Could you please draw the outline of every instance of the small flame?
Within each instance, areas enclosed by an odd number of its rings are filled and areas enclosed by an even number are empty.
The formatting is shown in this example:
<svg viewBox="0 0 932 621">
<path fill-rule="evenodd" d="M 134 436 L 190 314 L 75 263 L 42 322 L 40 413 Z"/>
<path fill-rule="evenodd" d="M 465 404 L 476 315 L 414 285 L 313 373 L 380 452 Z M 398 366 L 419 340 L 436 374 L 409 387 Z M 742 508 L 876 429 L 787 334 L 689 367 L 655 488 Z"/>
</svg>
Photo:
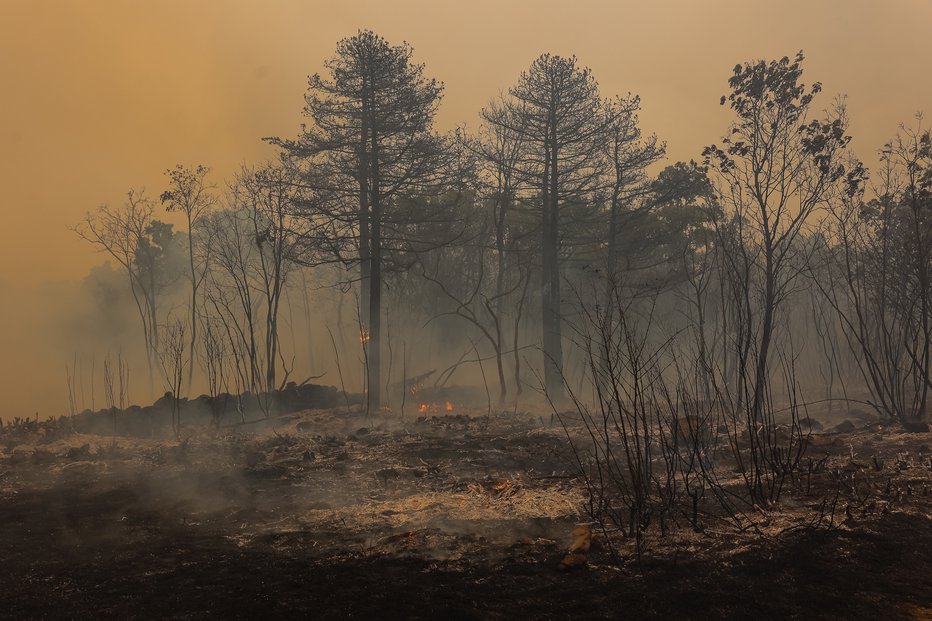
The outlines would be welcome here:
<svg viewBox="0 0 932 621">
<path fill-rule="evenodd" d="M 368 330 L 365 325 L 360 325 L 360 343 L 365 343 L 370 340 L 370 336 Z"/>
<path fill-rule="evenodd" d="M 441 411 L 450 412 L 454 410 L 454 404 L 448 400 L 444 404 L 434 403 L 420 403 L 417 410 L 421 413 L 437 413 Z"/>
<path fill-rule="evenodd" d="M 419 413 L 436 413 L 442 410 L 449 412 L 454 411 L 454 404 L 447 400 L 443 405 L 436 403 L 419 403 L 418 410 Z"/>
</svg>

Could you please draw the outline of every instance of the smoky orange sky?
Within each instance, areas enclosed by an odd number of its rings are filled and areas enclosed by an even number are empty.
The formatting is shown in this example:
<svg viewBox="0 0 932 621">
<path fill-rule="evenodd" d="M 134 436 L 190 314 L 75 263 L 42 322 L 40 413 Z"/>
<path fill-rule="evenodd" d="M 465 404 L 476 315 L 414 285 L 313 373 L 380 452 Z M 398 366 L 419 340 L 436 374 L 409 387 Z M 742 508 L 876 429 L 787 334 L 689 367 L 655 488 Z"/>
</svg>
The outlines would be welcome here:
<svg viewBox="0 0 932 621">
<path fill-rule="evenodd" d="M 218 185 L 242 162 L 254 162 L 274 155 L 261 137 L 297 133 L 308 75 L 319 70 L 339 39 L 370 27 L 392 42 L 409 41 L 430 75 L 446 82 L 445 98 L 438 120 L 440 129 L 475 125 L 478 111 L 497 92 L 507 88 L 542 51 L 575 55 L 593 70 L 605 95 L 636 93 L 642 95 L 642 126 L 668 142 L 668 162 L 698 157 L 702 147 L 719 139 L 728 124 L 728 111 L 718 105 L 732 67 L 742 61 L 806 52 L 805 79 L 825 85 L 819 105 L 830 106 L 833 94 L 847 94 L 856 152 L 873 165 L 876 149 L 919 110 L 932 110 L 932 0 L 824 0 L 772 1 L 734 0 L 578 1 L 525 0 L 419 1 L 177 0 L 0 0 L 0 267 L 0 283 L 14 288 L 79 279 L 104 259 L 69 230 L 85 213 L 103 203 L 118 204 L 130 187 L 144 187 L 155 197 L 165 188 L 164 170 L 178 163 L 211 165 Z M 16 300 L 3 300 L 0 342 L 7 351 L 14 346 Z M 3 352 L 3 372 L 12 374 L 19 365 Z"/>
<path fill-rule="evenodd" d="M 801 48 L 807 53 L 806 78 L 824 82 L 824 106 L 835 92 L 848 94 L 856 150 L 866 158 L 919 109 L 931 108 L 932 4 L 929 0 L 739 1 L 694 0 L 637 2 L 520 0 L 323 2 L 287 0 L 1 0 L 0 7 L 0 200 L 3 206 L 0 247 L 0 280 L 16 283 L 79 278 L 101 258 L 68 231 L 84 213 L 102 203 L 119 203 L 128 188 L 145 186 L 155 196 L 164 188 L 163 170 L 179 162 L 212 165 L 218 181 L 242 163 L 271 156 L 261 137 L 296 133 L 307 75 L 318 70 L 338 39 L 369 27 L 392 41 L 408 40 L 431 75 L 447 83 L 439 128 L 475 124 L 478 110 L 543 51 L 576 55 L 593 70 L 605 94 L 636 92 L 643 97 L 642 125 L 668 142 L 670 160 L 696 158 L 702 146 L 719 138 L 729 117 L 717 104 L 732 65 L 743 60 L 791 55 Z"/>
</svg>

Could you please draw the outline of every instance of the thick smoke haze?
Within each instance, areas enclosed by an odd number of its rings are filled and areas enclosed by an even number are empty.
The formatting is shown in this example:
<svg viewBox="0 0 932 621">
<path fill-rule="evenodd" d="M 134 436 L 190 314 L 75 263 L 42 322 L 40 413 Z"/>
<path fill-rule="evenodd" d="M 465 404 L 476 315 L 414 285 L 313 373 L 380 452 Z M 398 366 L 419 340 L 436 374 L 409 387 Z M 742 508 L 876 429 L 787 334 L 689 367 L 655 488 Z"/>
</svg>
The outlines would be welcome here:
<svg viewBox="0 0 932 621">
<path fill-rule="evenodd" d="M 932 109 L 932 88 L 925 66 L 932 55 L 932 4 L 918 0 L 754 3 L 741 1 L 611 2 L 346 2 L 163 2 L 6 0 L 0 6 L 0 201 L 4 220 L 0 230 L 0 366 L 4 389 L 0 418 L 66 413 L 65 367 L 82 355 L 85 374 L 93 359 L 124 347 L 132 360 L 138 338 L 131 307 L 109 304 L 101 287 L 103 258 L 69 229 L 100 204 L 120 205 L 130 187 L 144 187 L 156 198 L 166 187 L 165 170 L 180 162 L 211 165 L 215 183 L 222 184 L 241 164 L 271 158 L 276 151 L 260 140 L 266 136 L 293 136 L 298 130 L 308 75 L 321 70 L 336 41 L 367 27 L 391 40 L 410 42 L 430 75 L 446 82 L 445 96 L 437 120 L 438 130 L 476 126 L 480 109 L 544 51 L 575 55 L 595 73 L 604 94 L 635 92 L 642 97 L 641 126 L 667 142 L 667 163 L 698 158 L 703 146 L 717 140 L 729 121 L 728 110 L 717 105 L 733 65 L 756 58 L 778 58 L 805 49 L 807 78 L 822 81 L 825 93 L 848 95 L 853 150 L 871 167 L 876 166 L 876 151 L 915 111 Z M 146 384 L 142 372 L 132 377 L 135 388 Z"/>
</svg>

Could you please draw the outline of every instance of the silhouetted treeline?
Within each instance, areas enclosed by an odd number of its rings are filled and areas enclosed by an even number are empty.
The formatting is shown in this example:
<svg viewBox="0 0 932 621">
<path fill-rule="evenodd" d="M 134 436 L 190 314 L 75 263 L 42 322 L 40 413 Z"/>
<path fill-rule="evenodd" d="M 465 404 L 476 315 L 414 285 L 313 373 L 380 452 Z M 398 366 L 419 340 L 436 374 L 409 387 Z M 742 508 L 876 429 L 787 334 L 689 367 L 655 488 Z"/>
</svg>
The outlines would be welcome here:
<svg viewBox="0 0 932 621">
<path fill-rule="evenodd" d="M 442 134 L 433 125 L 444 91 L 406 43 L 395 45 L 367 30 L 339 42 L 335 52 L 309 80 L 304 109 L 306 121 L 295 136 L 267 139 L 281 149 L 278 160 L 242 169 L 230 182 L 213 181 L 206 165 L 170 168 L 160 205 L 185 217 L 186 231 L 161 222 L 159 203 L 133 190 L 124 205 L 91 212 L 76 229 L 122 269 L 124 305 L 133 308 L 150 394 L 206 392 L 208 400 L 227 394 L 271 394 L 299 376 L 323 373 L 343 391 L 365 393 L 367 408 L 418 401 L 418 388 L 406 380 L 437 368 L 427 388 L 461 382 L 483 386 L 491 404 L 533 393 L 557 402 L 603 400 L 618 341 L 662 347 L 667 371 L 698 385 L 705 401 L 728 401 L 730 410 L 743 412 L 749 427 L 769 423 L 774 407 L 801 391 L 831 400 L 855 392 L 883 415 L 909 421 L 925 417 L 932 349 L 932 243 L 927 216 L 932 206 L 929 134 L 923 127 L 904 131 L 882 151 L 882 169 L 872 177 L 850 151 L 848 118 L 842 98 L 821 114 L 820 83 L 803 83 L 803 55 L 737 64 L 722 102 L 734 116 L 722 139 L 691 161 L 663 165 L 665 142 L 640 128 L 638 95 L 603 94 L 593 73 L 574 57 L 542 54 L 479 113 L 479 125 Z M 754 492 L 763 496 L 766 483 L 759 474 Z"/>
</svg>

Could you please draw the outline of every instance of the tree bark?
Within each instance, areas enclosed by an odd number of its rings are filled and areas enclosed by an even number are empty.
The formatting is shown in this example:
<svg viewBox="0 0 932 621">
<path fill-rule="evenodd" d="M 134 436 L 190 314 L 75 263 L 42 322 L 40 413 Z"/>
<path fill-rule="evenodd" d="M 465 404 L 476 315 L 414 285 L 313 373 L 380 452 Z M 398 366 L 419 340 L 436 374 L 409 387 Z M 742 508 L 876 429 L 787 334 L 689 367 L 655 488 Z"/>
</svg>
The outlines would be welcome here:
<svg viewBox="0 0 932 621">
<path fill-rule="evenodd" d="M 559 401 L 563 399 L 563 367 L 559 255 L 559 217 L 558 138 L 555 114 L 553 112 L 550 122 L 549 143 L 546 154 L 548 160 L 545 169 L 546 191 L 543 199 L 542 256 L 542 311 L 545 389 L 549 399 Z"/>
</svg>

